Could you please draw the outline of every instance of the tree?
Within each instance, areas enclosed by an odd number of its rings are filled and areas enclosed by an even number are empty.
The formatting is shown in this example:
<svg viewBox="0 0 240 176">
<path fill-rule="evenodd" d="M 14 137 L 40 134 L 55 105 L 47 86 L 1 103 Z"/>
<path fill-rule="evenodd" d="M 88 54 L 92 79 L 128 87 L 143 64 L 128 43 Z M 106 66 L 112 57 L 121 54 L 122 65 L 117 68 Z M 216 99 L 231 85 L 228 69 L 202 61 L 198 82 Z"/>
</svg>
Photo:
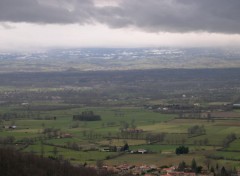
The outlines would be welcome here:
<svg viewBox="0 0 240 176">
<path fill-rule="evenodd" d="M 80 115 L 73 115 L 73 120 L 88 121 L 99 121 L 101 120 L 101 116 L 100 115 L 96 115 L 92 112 L 94 111 L 85 111 Z"/>
<path fill-rule="evenodd" d="M 232 133 L 228 135 L 224 138 L 223 142 L 223 146 L 226 147 L 232 142 L 237 139 L 236 134 L 234 133 Z"/>
<path fill-rule="evenodd" d="M 111 138 L 112 134 L 109 130 L 108 135 L 108 137 Z"/>
<path fill-rule="evenodd" d="M 207 115 L 208 123 L 212 118 L 211 113 L 208 113 Z"/>
<path fill-rule="evenodd" d="M 200 126 L 199 125 L 195 125 L 189 128 L 188 129 L 188 134 L 191 135 L 196 135 L 205 134 L 206 132 L 204 125 Z"/>
<path fill-rule="evenodd" d="M 43 142 L 42 140 L 41 142 L 41 157 L 43 157 L 45 153 Z"/>
<path fill-rule="evenodd" d="M 204 160 L 205 165 L 206 165 L 209 171 L 210 168 L 211 160 L 207 158 L 207 159 Z"/>
<path fill-rule="evenodd" d="M 58 150 L 56 146 L 54 146 L 53 151 L 52 151 L 55 158 L 57 158 L 58 152 Z"/>
<path fill-rule="evenodd" d="M 176 148 L 176 154 L 188 154 L 189 152 L 189 151 L 188 147 L 182 146 L 178 146 L 180 147 Z"/>
<path fill-rule="evenodd" d="M 117 152 L 117 147 L 115 146 L 110 146 L 110 151 L 113 152 Z"/>
<path fill-rule="evenodd" d="M 124 143 L 126 144 L 123 146 L 123 151 L 125 151 L 129 150 L 129 146 L 128 143 Z"/>
<path fill-rule="evenodd" d="M 122 122 L 122 128 L 125 129 L 129 128 L 129 124 L 126 122 L 122 121 L 121 124 Z"/>
<path fill-rule="evenodd" d="M 211 167 L 210 172 L 215 173 L 214 167 Z"/>
<path fill-rule="evenodd" d="M 87 133 L 87 131 L 85 129 L 83 132 L 82 130 L 83 137 L 86 137 Z"/>
<path fill-rule="evenodd" d="M 178 167 L 178 171 L 184 171 L 184 170 L 186 167 L 186 163 L 183 161 L 179 163 Z"/>
<path fill-rule="evenodd" d="M 11 144 L 15 141 L 15 137 L 13 136 L 7 136 L 5 139 L 6 143 Z"/>
<path fill-rule="evenodd" d="M 196 173 L 201 173 L 203 167 L 202 166 L 198 166 L 196 169 Z"/>
<path fill-rule="evenodd" d="M 235 165 L 231 171 L 232 172 L 228 174 L 234 175 L 238 175 L 236 174 L 238 173 L 236 168 Z"/>
<path fill-rule="evenodd" d="M 195 174 L 197 171 L 197 164 L 195 158 L 192 159 L 191 168 L 193 172 L 194 170 Z"/>
<path fill-rule="evenodd" d="M 131 128 L 135 128 L 134 129 L 136 128 L 135 122 L 135 119 L 132 119 L 131 122 Z"/>
<path fill-rule="evenodd" d="M 221 176 L 227 176 L 228 174 L 224 166 L 223 166 L 221 170 Z"/>
<path fill-rule="evenodd" d="M 205 144 L 203 145 L 208 145 L 209 143 L 209 142 L 208 138 L 205 138 L 203 142 Z"/>
</svg>

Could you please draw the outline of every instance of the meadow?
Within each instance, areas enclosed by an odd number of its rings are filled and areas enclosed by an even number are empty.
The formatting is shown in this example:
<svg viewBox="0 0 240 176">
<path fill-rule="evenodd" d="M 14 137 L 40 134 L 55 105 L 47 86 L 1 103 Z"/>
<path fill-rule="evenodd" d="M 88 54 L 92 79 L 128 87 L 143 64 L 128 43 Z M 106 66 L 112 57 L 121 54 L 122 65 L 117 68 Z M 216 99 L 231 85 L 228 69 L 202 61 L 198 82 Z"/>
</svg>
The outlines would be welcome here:
<svg viewBox="0 0 240 176">
<path fill-rule="evenodd" d="M 122 71 L 90 72 L 28 73 L 18 73 L 0 74 L 0 145 L 14 147 L 18 150 L 48 157 L 59 157 L 68 160 L 74 164 L 84 164 L 95 165 L 99 160 L 110 165 L 129 163 L 136 164 L 176 165 L 183 160 L 189 162 L 194 158 L 206 168 L 205 160 L 210 160 L 213 166 L 215 164 L 240 166 L 239 162 L 240 134 L 239 128 L 240 124 L 240 111 L 225 105 L 240 101 L 239 86 L 239 69 L 193 70 L 171 70 Z M 80 115 L 84 112 L 91 112 L 102 117 L 100 121 L 85 121 L 73 120 L 73 115 Z M 183 155 L 175 155 L 175 149 L 182 145 L 189 147 L 189 154 Z M 148 154 L 133 154 L 129 151 L 143 149 L 147 150 Z M 127 143 L 130 149 L 125 152 L 121 150 Z M 165 111 L 166 107 L 176 106 L 176 109 Z M 200 117 L 201 114 L 209 114 L 209 118 L 205 117 Z M 199 130 L 191 134 L 188 129 Z M 234 133 L 234 139 L 228 139 Z"/>
<path fill-rule="evenodd" d="M 229 160 L 233 162 L 239 159 L 238 154 L 240 146 L 239 140 L 236 140 L 222 151 L 217 151 L 224 149 L 222 144 L 226 136 L 232 133 L 236 134 L 239 139 L 240 133 L 238 129 L 239 120 L 238 118 L 227 120 L 215 120 L 213 123 L 203 119 L 178 119 L 176 114 L 165 114 L 140 107 L 74 107 L 64 104 L 55 103 L 48 106 L 55 106 L 51 109 L 41 110 L 32 110 L 27 112 L 23 106 L 17 104 L 10 106 L 1 106 L 0 110 L 2 114 L 12 111 L 23 115 L 19 118 L 10 119 L 1 121 L 2 127 L 15 125 L 17 129 L 1 128 L 1 138 L 14 137 L 14 142 L 11 144 L 24 152 L 30 152 L 47 157 L 56 155 L 68 160 L 74 164 L 80 164 L 87 163 L 94 166 L 99 159 L 110 165 L 122 164 L 126 163 L 133 164 L 141 164 L 140 161 L 145 164 L 149 163 L 159 165 L 176 165 L 183 160 L 189 162 L 194 158 L 204 165 L 205 159 L 210 155 Z M 120 147 L 127 143 L 130 150 L 146 149 L 149 154 L 136 154 L 116 152 L 106 152 L 100 151 L 102 148 L 112 146 Z M 73 121 L 72 116 L 85 111 L 91 111 L 101 116 L 101 121 L 84 122 L 82 121 Z M 131 128 L 140 129 L 144 131 L 136 137 L 136 135 L 131 135 L 125 136 L 121 135 L 121 130 L 126 123 Z M 199 125 L 204 126 L 206 133 L 201 135 L 193 136 L 189 136 L 187 129 L 195 125 Z M 178 156 L 175 153 L 176 148 L 181 145 L 189 146 L 190 154 Z M 164 134 L 163 140 L 150 143 L 147 139 L 147 135 L 156 135 L 159 134 Z M 55 135 L 52 133 L 43 133 L 47 129 L 57 130 Z M 32 106 L 46 106 L 43 102 L 39 103 L 35 102 Z M 70 138 L 60 137 L 61 134 L 71 134 Z M 213 159 L 213 163 L 222 161 Z M 69 107 L 66 109 L 60 109 L 63 107 Z M 240 165 L 235 163 L 236 167 Z M 29 113 L 31 117 L 27 116 Z"/>
</svg>

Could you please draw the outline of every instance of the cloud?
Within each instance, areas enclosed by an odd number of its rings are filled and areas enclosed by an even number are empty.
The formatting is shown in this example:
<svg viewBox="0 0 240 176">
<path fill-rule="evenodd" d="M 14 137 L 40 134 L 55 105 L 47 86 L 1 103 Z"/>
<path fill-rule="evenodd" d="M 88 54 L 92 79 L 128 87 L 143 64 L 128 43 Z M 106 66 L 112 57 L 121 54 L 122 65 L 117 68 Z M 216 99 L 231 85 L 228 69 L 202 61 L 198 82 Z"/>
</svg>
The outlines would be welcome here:
<svg viewBox="0 0 240 176">
<path fill-rule="evenodd" d="M 40 0 L 0 0 L 0 21 L 5 22 L 18 22 L 56 24 L 72 24 L 70 23 L 87 24 L 101 23 L 114 28 L 130 27 L 152 32 L 180 32 L 184 33 L 189 32 L 200 32 L 219 33 L 240 34 L 240 0 L 111 0 L 118 2 L 114 5 L 105 5 L 101 6 L 101 1 L 106 3 L 106 0 Z M 99 1 L 97 6 L 95 1 Z"/>
<path fill-rule="evenodd" d="M 0 27 L 2 27 L 4 29 L 9 29 L 7 30 L 11 29 L 15 29 L 15 26 L 12 25 L 8 23 L 4 22 L 2 22 L 1 24 L 0 22 Z"/>
<path fill-rule="evenodd" d="M 109 9 L 103 9 L 107 15 L 104 16 L 103 22 L 114 27 L 118 27 L 119 24 L 123 26 L 133 26 L 144 29 L 144 30 L 158 32 L 158 31 L 175 32 L 199 32 L 236 33 L 240 33 L 240 1 L 238 0 L 169 0 L 123 0 L 120 4 L 117 10 Z M 111 12 L 114 11 L 115 13 Z"/>
<path fill-rule="evenodd" d="M 51 24 L 53 23 L 58 24 L 81 23 L 87 22 L 91 17 L 91 10 L 93 9 L 93 5 L 92 1 L 86 0 L 0 0 L 0 21 L 15 22 L 39 23 Z"/>
</svg>

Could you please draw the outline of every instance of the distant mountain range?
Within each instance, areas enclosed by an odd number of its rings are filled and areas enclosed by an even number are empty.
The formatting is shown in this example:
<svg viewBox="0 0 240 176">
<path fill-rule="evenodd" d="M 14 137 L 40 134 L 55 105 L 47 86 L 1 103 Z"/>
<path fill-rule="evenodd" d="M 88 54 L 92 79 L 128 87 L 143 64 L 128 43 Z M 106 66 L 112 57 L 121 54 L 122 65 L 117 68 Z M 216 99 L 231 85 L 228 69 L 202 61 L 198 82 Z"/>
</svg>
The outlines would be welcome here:
<svg viewBox="0 0 240 176">
<path fill-rule="evenodd" d="M 34 72 L 57 71 L 72 71 L 107 70 L 121 70 L 144 69 L 178 68 L 233 68 L 240 67 L 240 51 L 236 49 L 203 48 L 85 48 L 81 49 L 76 48 L 72 49 L 54 49 L 45 51 L 31 52 L 0 53 L 0 72 Z"/>
</svg>

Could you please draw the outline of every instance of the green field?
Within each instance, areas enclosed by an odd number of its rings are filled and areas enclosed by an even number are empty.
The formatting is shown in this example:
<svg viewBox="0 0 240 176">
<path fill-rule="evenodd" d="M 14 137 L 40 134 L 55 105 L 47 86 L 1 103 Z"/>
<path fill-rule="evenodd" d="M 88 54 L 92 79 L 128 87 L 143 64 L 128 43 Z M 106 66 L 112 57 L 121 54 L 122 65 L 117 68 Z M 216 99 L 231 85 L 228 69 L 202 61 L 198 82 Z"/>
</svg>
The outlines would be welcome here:
<svg viewBox="0 0 240 176">
<path fill-rule="evenodd" d="M 193 154 L 185 155 L 179 155 L 179 156 L 172 154 L 127 154 L 111 160 L 106 161 L 107 164 L 116 165 L 125 164 L 144 165 L 148 165 L 150 164 L 160 166 L 164 166 L 179 165 L 177 164 L 183 161 L 184 161 L 189 164 L 190 164 L 193 158 L 197 159 L 201 164 L 203 160 L 203 157 L 200 155 Z"/>
<path fill-rule="evenodd" d="M 230 144 L 229 147 L 226 148 L 226 150 L 231 151 L 239 151 L 240 153 L 240 140 L 239 139 L 235 141 Z"/>
<path fill-rule="evenodd" d="M 220 157 L 224 160 L 230 160 L 239 161 L 240 159 L 240 157 L 239 152 L 235 152 L 223 151 L 219 151 L 215 152 L 213 156 Z"/>
<path fill-rule="evenodd" d="M 65 159 L 66 159 L 75 163 L 84 164 L 82 163 L 86 162 L 89 164 L 95 164 L 97 160 L 104 160 L 109 156 L 113 156 L 117 154 L 113 152 L 108 152 L 90 151 L 78 151 L 70 150 L 62 148 L 57 148 L 57 155 L 63 156 L 64 158 Z M 54 147 L 46 145 L 40 146 L 42 145 L 31 145 L 22 151 L 27 152 L 32 152 L 36 154 L 41 155 L 41 148 L 43 148 L 44 152 L 44 156 L 46 157 L 50 156 L 54 156 Z"/>
<path fill-rule="evenodd" d="M 176 149 L 179 145 L 166 145 L 156 144 L 153 144 L 149 145 L 139 145 L 131 146 L 130 149 L 132 150 L 145 149 L 149 151 L 149 152 L 166 154 L 174 154 Z M 198 146 L 190 145 L 189 147 L 188 145 L 190 152 L 191 153 L 195 153 L 193 152 L 199 151 L 212 150 L 215 148 L 212 146 Z"/>
<path fill-rule="evenodd" d="M 235 133 L 237 138 L 240 138 L 240 132 L 238 129 L 239 119 L 217 120 L 210 122 L 206 120 L 196 119 L 176 119 L 177 114 L 165 114 L 137 107 L 125 106 L 119 108 L 113 107 L 92 107 L 76 106 L 60 103 L 54 103 L 34 102 L 31 106 L 30 111 L 25 109 L 27 108 L 17 104 L 9 106 L 0 106 L 0 113 L 5 113 L 14 112 L 22 115 L 20 117 L 1 121 L 2 126 L 16 125 L 16 129 L 1 128 L 0 134 L 1 138 L 14 137 L 14 141 L 11 145 L 22 146 L 17 148 L 25 152 L 31 152 L 40 155 L 44 151 L 44 157 L 56 155 L 77 164 L 86 162 L 90 164 L 95 164 L 97 160 L 103 160 L 107 164 L 113 165 L 125 163 L 138 164 L 144 164 L 168 165 L 177 164 L 183 160 L 189 162 L 195 157 L 200 163 L 204 163 L 204 159 L 210 154 L 213 156 L 222 157 L 230 162 L 240 159 L 238 154 L 240 143 L 239 139 L 230 143 L 228 147 L 223 150 L 227 151 L 215 151 L 222 148 L 223 141 L 230 133 Z M 100 148 L 112 146 L 121 147 L 127 142 L 129 146 L 129 150 L 145 149 L 149 151 L 149 154 L 134 154 L 114 152 L 101 152 Z M 101 121 L 91 121 L 85 122 L 72 120 L 73 115 L 80 114 L 84 111 L 92 111 L 96 114 L 101 116 Z M 206 133 L 200 135 L 192 136 L 188 135 L 188 129 L 195 125 L 204 126 Z M 129 134 L 124 136 L 121 130 L 126 122 L 130 128 L 134 127 L 143 131 L 138 134 Z M 190 154 L 177 156 L 174 150 L 181 145 L 185 145 L 189 147 Z M 164 139 L 161 141 L 153 141 L 150 145 L 147 136 L 151 135 L 157 135 L 164 134 Z M 70 134 L 71 138 L 60 137 L 62 134 Z M 53 132 L 44 133 L 45 129 L 51 129 Z M 57 149 L 57 153 L 54 154 L 54 145 Z M 240 165 L 234 162 L 234 165 L 238 166 Z M 213 158 L 212 162 L 216 162 Z M 55 121 L 53 117 L 56 117 Z"/>
</svg>

